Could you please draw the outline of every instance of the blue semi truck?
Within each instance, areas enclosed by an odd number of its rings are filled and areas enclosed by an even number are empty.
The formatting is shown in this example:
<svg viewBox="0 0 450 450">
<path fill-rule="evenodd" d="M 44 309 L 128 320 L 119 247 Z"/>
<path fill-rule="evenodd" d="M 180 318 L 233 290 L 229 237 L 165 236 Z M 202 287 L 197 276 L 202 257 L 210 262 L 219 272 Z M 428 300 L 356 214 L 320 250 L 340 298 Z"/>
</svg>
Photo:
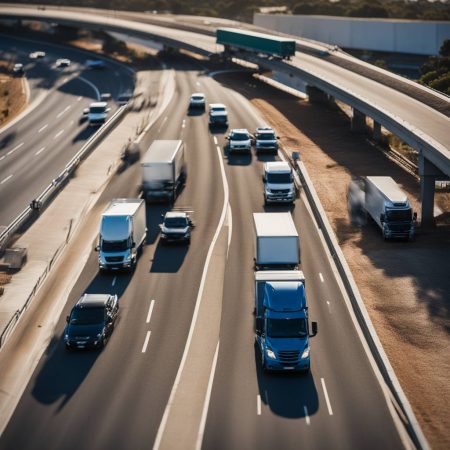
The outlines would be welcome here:
<svg viewBox="0 0 450 450">
<path fill-rule="evenodd" d="M 298 235 L 290 213 L 254 213 L 254 221 L 256 234 L 255 283 L 255 339 L 257 350 L 260 356 L 263 369 L 267 371 L 299 371 L 308 372 L 310 368 L 310 338 L 317 333 L 317 322 L 312 322 L 310 331 L 305 285 L 305 279 L 302 271 L 298 270 L 300 259 Z"/>
<path fill-rule="evenodd" d="M 231 28 L 218 28 L 216 32 L 216 42 L 223 45 L 225 49 L 225 53 L 232 53 L 238 51 L 257 53 L 261 53 L 265 55 L 283 59 L 288 59 L 295 55 L 295 51 L 296 45 L 295 40 L 280 37 L 246 30 Z"/>
</svg>

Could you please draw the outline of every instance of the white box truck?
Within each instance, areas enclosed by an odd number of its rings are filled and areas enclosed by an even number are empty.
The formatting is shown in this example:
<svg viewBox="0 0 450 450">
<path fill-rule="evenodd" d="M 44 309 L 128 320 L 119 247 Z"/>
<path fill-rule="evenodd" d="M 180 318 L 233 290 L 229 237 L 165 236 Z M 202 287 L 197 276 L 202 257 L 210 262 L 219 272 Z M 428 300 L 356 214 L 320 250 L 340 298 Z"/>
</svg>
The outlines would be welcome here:
<svg viewBox="0 0 450 450">
<path fill-rule="evenodd" d="M 146 224 L 146 215 L 145 202 L 141 199 L 129 198 L 113 199 L 102 215 L 100 227 L 99 240 L 99 245 L 95 248 L 99 253 L 99 266 L 101 271 L 111 270 L 126 269 L 131 271 L 135 268 L 138 253 L 145 241 L 147 231 Z"/>
<path fill-rule="evenodd" d="M 142 187 L 143 195 L 146 201 L 165 201 L 174 202 L 180 187 L 184 184 L 186 179 L 185 148 L 184 144 L 182 140 L 154 140 L 145 154 L 141 163 L 142 171 Z"/>
<path fill-rule="evenodd" d="M 417 216 L 413 211 L 406 195 L 391 177 L 381 176 L 367 176 L 365 186 L 365 208 L 367 212 L 381 229 L 385 239 L 403 238 L 411 240 L 414 236 L 414 227 Z"/>
<path fill-rule="evenodd" d="M 290 213 L 253 213 L 256 236 L 256 247 L 255 270 L 265 270 L 272 269 L 276 270 L 291 269 L 297 269 L 300 263 L 300 257 L 299 236 Z"/>
</svg>

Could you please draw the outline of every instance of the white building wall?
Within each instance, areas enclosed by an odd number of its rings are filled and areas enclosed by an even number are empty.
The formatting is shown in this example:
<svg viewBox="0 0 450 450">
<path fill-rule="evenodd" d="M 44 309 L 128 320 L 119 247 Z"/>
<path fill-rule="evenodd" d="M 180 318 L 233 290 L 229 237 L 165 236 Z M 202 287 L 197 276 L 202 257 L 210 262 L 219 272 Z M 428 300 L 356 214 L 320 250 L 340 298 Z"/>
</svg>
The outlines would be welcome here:
<svg viewBox="0 0 450 450">
<path fill-rule="evenodd" d="M 397 20 L 393 19 L 373 19 L 294 15 L 266 14 L 254 14 L 254 24 L 261 27 L 346 48 L 362 49 L 378 51 L 395 52 L 429 55 L 437 55 L 444 40 L 450 39 L 450 22 Z"/>
</svg>

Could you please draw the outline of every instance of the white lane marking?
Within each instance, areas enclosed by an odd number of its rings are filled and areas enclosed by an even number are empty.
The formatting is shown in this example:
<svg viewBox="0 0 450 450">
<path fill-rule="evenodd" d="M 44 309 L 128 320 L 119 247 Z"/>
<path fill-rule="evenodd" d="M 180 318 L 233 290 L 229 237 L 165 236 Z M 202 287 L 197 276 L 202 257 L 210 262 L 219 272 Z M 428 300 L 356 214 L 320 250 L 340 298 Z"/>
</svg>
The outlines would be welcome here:
<svg viewBox="0 0 450 450">
<path fill-rule="evenodd" d="M 66 108 L 59 113 L 57 114 L 57 118 L 59 118 L 66 112 L 70 109 L 71 109 L 71 105 L 68 105 Z"/>
<path fill-rule="evenodd" d="M 145 353 L 147 349 L 147 348 L 151 333 L 151 331 L 147 331 L 146 337 L 144 343 L 144 345 L 143 345 L 141 353 Z"/>
<path fill-rule="evenodd" d="M 150 321 L 152 313 L 154 306 L 155 301 L 153 298 L 150 303 L 150 305 L 146 320 L 147 325 Z"/>
<path fill-rule="evenodd" d="M 215 372 L 218 358 L 218 354 L 220 341 L 218 341 L 212 365 L 209 379 L 202 413 L 196 445 L 196 450 L 201 450 L 202 443 L 207 416 L 210 400 L 212 389 Z"/>
<path fill-rule="evenodd" d="M 1 181 L 0 184 L 3 184 L 7 182 L 7 181 L 13 177 L 13 174 L 10 175 Z"/>
<path fill-rule="evenodd" d="M 63 79 L 63 83 L 65 83 L 70 79 L 66 77 L 66 78 Z"/>
<path fill-rule="evenodd" d="M 304 405 L 304 412 L 307 426 L 308 425 L 310 425 L 310 419 L 307 407 L 308 406 Z"/>
<path fill-rule="evenodd" d="M 323 273 L 319 273 L 319 275 L 321 282 L 324 282 L 324 278 L 322 274 Z"/>
<path fill-rule="evenodd" d="M 83 97 L 81 96 L 80 95 L 77 99 L 77 102 L 80 102 L 81 101 Z"/>
<path fill-rule="evenodd" d="M 257 395 L 257 415 L 261 415 L 261 399 L 260 395 Z"/>
<path fill-rule="evenodd" d="M 115 276 L 112 281 L 112 285 L 114 288 L 117 278 L 116 276 Z"/>
<path fill-rule="evenodd" d="M 80 81 L 81 80 L 90 86 L 95 92 L 98 101 L 101 97 L 99 89 L 90 81 L 81 76 L 79 76 Z"/>
<path fill-rule="evenodd" d="M 35 155 L 38 155 L 43 152 L 46 148 L 45 146 L 43 147 L 36 152 Z"/>
<path fill-rule="evenodd" d="M 216 147 L 218 152 L 220 152 L 221 155 L 221 150 L 220 146 L 218 146 Z"/>
<path fill-rule="evenodd" d="M 160 132 L 168 117 L 167 116 L 165 117 L 164 118 L 159 128 L 158 127 L 157 133 L 159 133 Z"/>
<path fill-rule="evenodd" d="M 178 387 L 193 337 L 194 330 L 198 317 L 207 273 L 212 255 L 213 250 L 217 241 L 225 221 L 229 200 L 229 189 L 226 177 L 225 168 L 220 149 L 218 147 L 218 156 L 222 179 L 224 194 L 224 200 L 221 215 L 218 226 L 209 247 L 204 266 L 193 315 L 183 354 L 171 392 L 167 403 L 164 412 L 152 450 L 158 450 L 160 446 L 169 415 Z M 200 445 L 201 448 L 201 440 Z"/>
<path fill-rule="evenodd" d="M 329 415 L 333 415 L 333 413 L 330 402 L 324 378 L 321 378 L 321 382 L 324 393 Z"/>
<path fill-rule="evenodd" d="M 213 136 L 213 140 L 215 145 L 219 144 L 218 143 L 217 137 L 215 136 Z"/>
<path fill-rule="evenodd" d="M 185 128 L 186 123 L 185 125 L 185 119 L 183 119 L 182 124 L 182 128 Z"/>
<path fill-rule="evenodd" d="M 331 303 L 328 301 L 326 301 L 328 309 L 329 309 L 329 313 L 331 314 Z"/>
<path fill-rule="evenodd" d="M 71 120 L 69 125 L 72 126 L 74 124 L 74 120 Z"/>
<path fill-rule="evenodd" d="M 64 129 L 60 130 L 54 137 L 54 139 L 56 139 L 64 133 Z"/>
<path fill-rule="evenodd" d="M 8 157 L 10 155 L 20 148 L 24 145 L 24 142 L 23 142 L 19 144 L 7 153 Z"/>
<path fill-rule="evenodd" d="M 5 157 L 5 155 L 4 155 L 0 157 L 0 161 L 4 159 Z"/>
<path fill-rule="evenodd" d="M 45 125 L 41 127 L 38 131 L 38 133 L 40 133 L 48 127 L 48 124 L 45 124 Z"/>
</svg>

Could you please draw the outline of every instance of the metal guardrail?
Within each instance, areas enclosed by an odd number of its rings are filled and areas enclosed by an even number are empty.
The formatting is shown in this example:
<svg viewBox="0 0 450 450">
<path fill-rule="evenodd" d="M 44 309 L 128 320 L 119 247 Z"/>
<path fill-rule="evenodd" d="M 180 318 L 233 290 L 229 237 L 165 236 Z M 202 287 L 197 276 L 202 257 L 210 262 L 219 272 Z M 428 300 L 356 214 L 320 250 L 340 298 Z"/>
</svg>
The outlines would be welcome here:
<svg viewBox="0 0 450 450">
<path fill-rule="evenodd" d="M 82 160 L 87 156 L 98 143 L 122 117 L 128 108 L 127 104 L 118 109 L 104 125 L 95 133 L 88 140 L 76 154 L 66 165 L 64 169 L 44 190 L 38 197 L 31 202 L 29 206 L 22 211 L 0 234 L 0 253 L 4 251 L 14 235 L 31 217 L 34 211 L 39 210 L 47 205 L 52 197 L 64 184 L 73 173 Z"/>
<path fill-rule="evenodd" d="M 303 163 L 297 160 L 294 166 L 302 184 L 303 189 L 313 212 L 316 221 L 323 234 L 327 246 L 339 273 L 347 294 L 350 300 L 356 317 L 370 349 L 371 353 L 384 380 L 404 417 L 402 421 L 414 445 L 419 449 L 426 450 L 430 448 L 426 439 L 417 421 L 407 398 L 404 393 L 373 326 L 358 289 L 344 256 L 340 248 L 313 186 Z"/>
<path fill-rule="evenodd" d="M 80 163 L 93 149 L 99 142 L 123 116 L 128 109 L 128 105 L 124 105 L 117 110 L 111 117 L 83 146 L 69 162 L 64 169 L 27 208 L 13 220 L 11 224 L 0 234 L 0 251 L 4 250 L 14 235 L 31 217 L 34 211 L 41 208 L 50 203 L 51 199 L 72 175 Z M 28 307 L 42 283 L 47 276 L 57 258 L 68 242 L 72 227 L 71 221 L 66 239 L 56 251 L 44 271 L 40 276 L 23 306 L 15 312 L 0 334 L 0 349 L 3 346 L 22 314 Z"/>
</svg>

